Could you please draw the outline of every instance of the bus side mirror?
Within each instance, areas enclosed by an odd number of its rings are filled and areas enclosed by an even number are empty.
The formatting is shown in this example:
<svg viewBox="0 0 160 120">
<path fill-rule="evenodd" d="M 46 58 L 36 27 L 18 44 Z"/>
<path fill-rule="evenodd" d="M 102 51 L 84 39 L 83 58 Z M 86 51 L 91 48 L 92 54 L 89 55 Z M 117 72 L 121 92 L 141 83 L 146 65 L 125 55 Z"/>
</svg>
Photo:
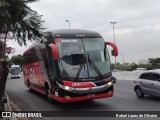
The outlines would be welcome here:
<svg viewBox="0 0 160 120">
<path fill-rule="evenodd" d="M 58 60 L 58 53 L 57 48 L 55 44 L 51 44 L 50 47 L 51 45 L 53 59 Z"/>
<path fill-rule="evenodd" d="M 109 45 L 114 49 L 112 50 L 111 51 L 112 56 L 116 56 L 114 57 L 118 56 L 118 49 L 117 45 L 111 42 L 105 42 L 106 45 Z"/>
</svg>

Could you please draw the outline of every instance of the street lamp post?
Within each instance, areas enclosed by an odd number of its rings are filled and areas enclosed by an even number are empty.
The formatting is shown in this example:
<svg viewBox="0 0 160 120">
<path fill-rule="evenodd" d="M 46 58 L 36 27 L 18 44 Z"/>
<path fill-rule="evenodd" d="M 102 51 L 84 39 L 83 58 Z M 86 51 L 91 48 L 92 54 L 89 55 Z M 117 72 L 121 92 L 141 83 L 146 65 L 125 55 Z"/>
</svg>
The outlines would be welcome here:
<svg viewBox="0 0 160 120">
<path fill-rule="evenodd" d="M 65 21 L 69 23 L 69 30 L 70 28 L 70 21 L 68 20 Z"/>
<path fill-rule="evenodd" d="M 114 42 L 115 44 L 115 35 L 114 28 L 114 24 L 118 23 L 116 22 L 111 22 L 109 23 L 113 24 L 113 32 Z M 116 55 L 115 57 L 115 70 L 116 68 Z"/>
</svg>

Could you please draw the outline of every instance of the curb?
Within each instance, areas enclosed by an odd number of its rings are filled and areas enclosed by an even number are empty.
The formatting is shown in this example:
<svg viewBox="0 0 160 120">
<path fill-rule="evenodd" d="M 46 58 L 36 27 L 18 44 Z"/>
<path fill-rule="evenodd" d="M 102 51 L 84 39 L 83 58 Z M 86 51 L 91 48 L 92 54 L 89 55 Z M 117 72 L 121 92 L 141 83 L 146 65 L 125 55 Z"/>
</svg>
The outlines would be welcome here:
<svg viewBox="0 0 160 120">
<path fill-rule="evenodd" d="M 6 110 L 5 111 L 7 111 L 7 112 L 14 112 L 14 111 L 19 111 L 19 112 L 24 111 L 15 103 L 12 100 L 10 100 L 8 94 L 5 92 L 5 95 L 7 100 L 6 108 L 5 108 Z M 7 117 L 2 119 L 2 120 L 30 120 L 30 118 L 27 118 L 27 117 L 12 117 L 12 118 L 11 117 L 8 117 L 8 118 Z M 0 120 L 1 120 L 1 119 Z"/>
<path fill-rule="evenodd" d="M 10 112 L 9 111 L 11 112 L 12 110 L 10 102 L 11 102 L 7 93 L 5 91 L 4 95 L 6 99 L 6 103 L 4 103 L 4 111 Z M 3 120 L 16 120 L 18 119 L 11 117 L 13 118 L 8 117 L 4 117 L 6 118 L 3 118 Z"/>
</svg>

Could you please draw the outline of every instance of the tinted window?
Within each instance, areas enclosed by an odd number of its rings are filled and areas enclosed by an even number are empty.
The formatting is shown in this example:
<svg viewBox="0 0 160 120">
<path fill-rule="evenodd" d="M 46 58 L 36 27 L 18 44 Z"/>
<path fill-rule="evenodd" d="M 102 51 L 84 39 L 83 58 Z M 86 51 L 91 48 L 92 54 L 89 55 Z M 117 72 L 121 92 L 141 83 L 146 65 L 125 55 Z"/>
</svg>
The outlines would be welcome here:
<svg viewBox="0 0 160 120">
<path fill-rule="evenodd" d="M 155 80 L 159 80 L 160 79 L 160 75 L 156 73 L 153 73 L 152 76 L 152 78 L 150 79 Z"/>
<path fill-rule="evenodd" d="M 29 50 L 23 55 L 23 64 L 27 64 L 38 61 L 38 56 L 36 52 L 35 48 L 33 48 Z"/>
<path fill-rule="evenodd" d="M 144 73 L 140 75 L 140 79 L 150 79 L 151 73 Z"/>
</svg>

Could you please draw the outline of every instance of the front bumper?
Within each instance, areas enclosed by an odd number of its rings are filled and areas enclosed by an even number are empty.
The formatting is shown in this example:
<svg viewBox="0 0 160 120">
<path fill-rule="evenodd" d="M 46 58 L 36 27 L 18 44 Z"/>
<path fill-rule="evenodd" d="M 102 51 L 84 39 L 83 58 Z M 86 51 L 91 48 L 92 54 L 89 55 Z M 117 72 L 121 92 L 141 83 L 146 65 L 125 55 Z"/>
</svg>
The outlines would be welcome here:
<svg viewBox="0 0 160 120">
<path fill-rule="evenodd" d="M 64 97 L 60 97 L 53 94 L 51 94 L 51 98 L 61 103 L 66 103 L 73 102 L 82 101 L 94 99 L 105 98 L 114 96 L 113 95 L 113 91 L 109 91 L 108 93 L 94 94 L 89 94 L 84 96 L 70 97 L 66 96 Z"/>
<path fill-rule="evenodd" d="M 20 75 L 11 75 L 11 78 L 20 78 Z"/>
</svg>

